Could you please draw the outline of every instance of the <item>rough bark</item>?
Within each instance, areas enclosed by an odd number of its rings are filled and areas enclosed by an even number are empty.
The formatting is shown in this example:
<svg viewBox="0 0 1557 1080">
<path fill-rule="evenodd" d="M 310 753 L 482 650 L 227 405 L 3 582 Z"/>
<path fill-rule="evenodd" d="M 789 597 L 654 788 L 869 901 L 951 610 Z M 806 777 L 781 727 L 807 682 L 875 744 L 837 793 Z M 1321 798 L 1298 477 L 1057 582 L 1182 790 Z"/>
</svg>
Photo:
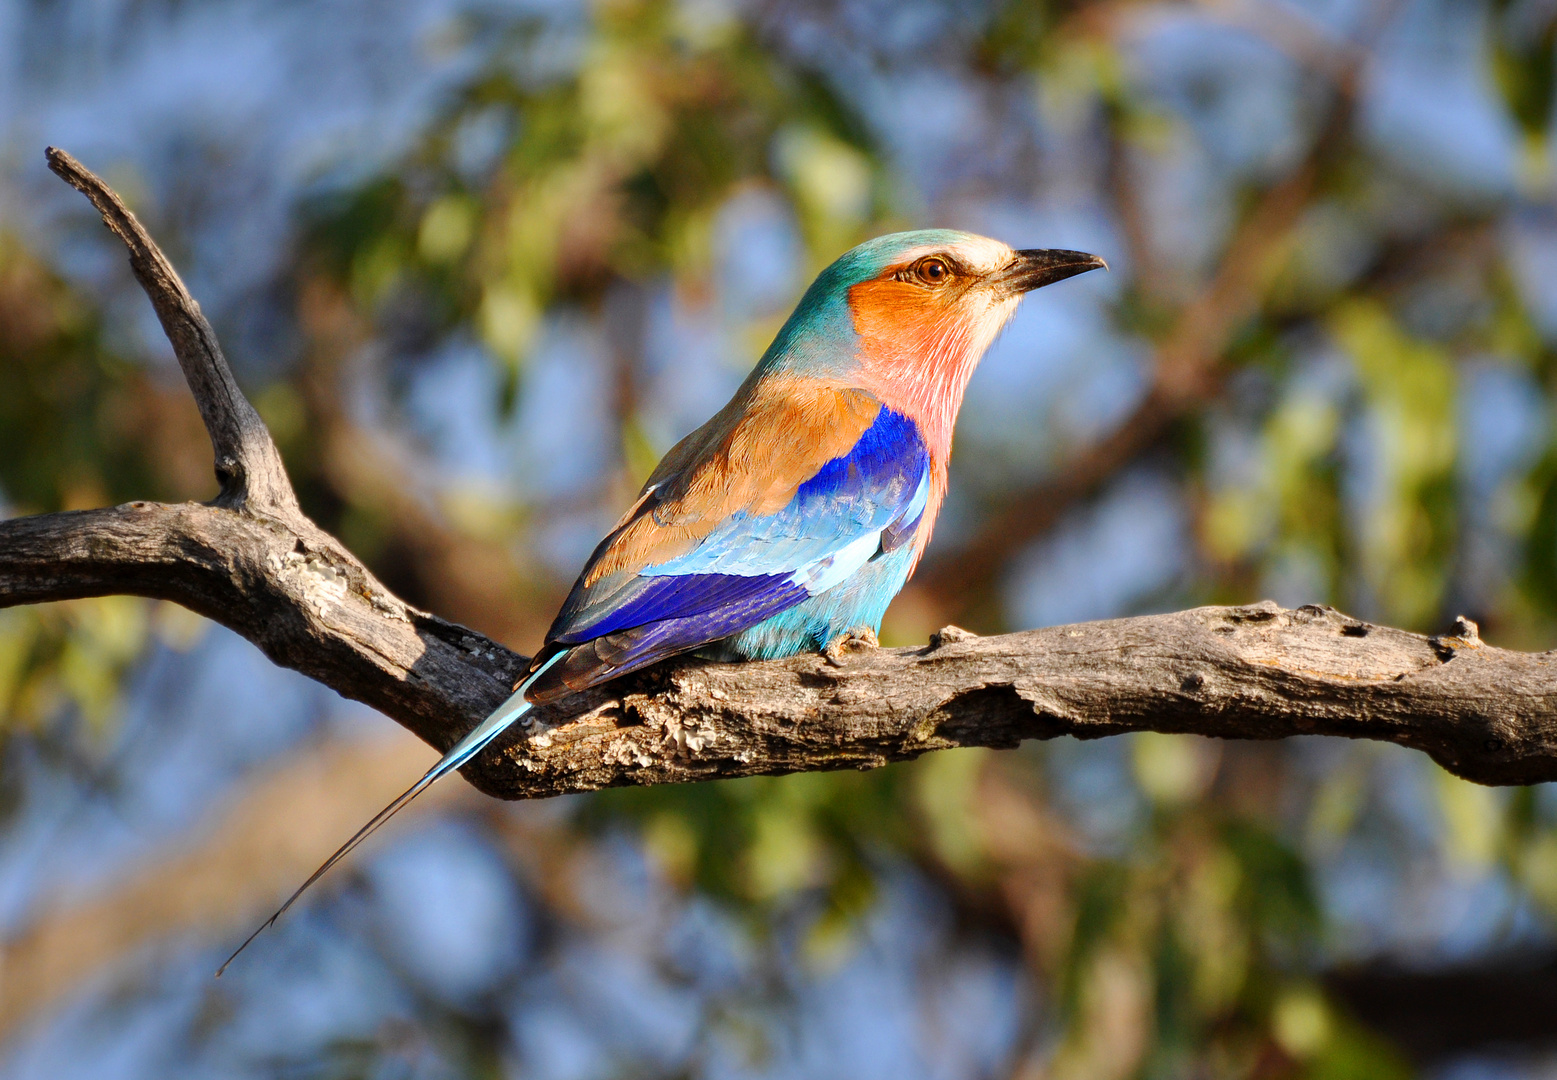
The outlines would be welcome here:
<svg viewBox="0 0 1557 1080">
<path fill-rule="evenodd" d="M 128 248 L 132 270 L 150 299 L 187 380 L 213 444 L 216 474 L 222 489 L 217 505 L 238 506 L 246 502 L 271 514 L 299 521 L 304 520 L 279 452 L 260 416 L 238 387 L 211 326 L 168 259 L 113 190 L 67 153 L 52 147 L 45 152 L 50 169 L 91 201 L 106 225 Z"/>
<path fill-rule="evenodd" d="M 819 769 L 867 768 L 953 746 L 1010 747 L 1027 738 L 1097 737 L 1145 729 L 1247 739 L 1319 734 L 1378 739 L 1421 749 L 1456 774 L 1484 783 L 1515 784 L 1557 779 L 1557 713 L 1552 654 L 1523 654 L 1485 646 L 1466 622 L 1455 636 L 1433 638 L 1361 623 L 1327 608 L 1213 608 L 981 638 L 949 627 L 924 648 L 859 650 L 836 661 L 815 655 L 740 666 L 678 660 L 544 709 L 465 771 L 478 788 L 504 798 L 532 798 L 614 785 L 664 783 Z M 62 151 L 50 150 L 50 165 L 87 194 L 131 250 L 133 266 L 161 316 L 211 431 L 224 491 L 212 504 L 142 504 L 0 521 L 0 606 L 117 593 L 173 600 L 236 630 L 274 659 L 385 713 L 431 744 L 444 748 L 505 697 L 526 659 L 477 633 L 412 608 L 386 590 L 348 550 L 301 514 L 268 433 L 240 392 L 200 311 L 152 240 L 106 186 Z"/>
</svg>

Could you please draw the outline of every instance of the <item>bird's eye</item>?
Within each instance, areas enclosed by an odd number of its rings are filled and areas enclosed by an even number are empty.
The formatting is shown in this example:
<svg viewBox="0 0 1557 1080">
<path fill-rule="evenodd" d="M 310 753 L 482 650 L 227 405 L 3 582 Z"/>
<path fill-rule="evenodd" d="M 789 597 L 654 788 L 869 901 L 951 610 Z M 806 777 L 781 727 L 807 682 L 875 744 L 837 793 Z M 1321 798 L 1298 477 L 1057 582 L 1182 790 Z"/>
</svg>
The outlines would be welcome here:
<svg viewBox="0 0 1557 1080">
<path fill-rule="evenodd" d="M 940 285 L 950 279 L 951 271 L 945 260 L 934 256 L 924 258 L 915 264 L 913 268 L 916 276 L 925 283 L 932 285 Z"/>
</svg>

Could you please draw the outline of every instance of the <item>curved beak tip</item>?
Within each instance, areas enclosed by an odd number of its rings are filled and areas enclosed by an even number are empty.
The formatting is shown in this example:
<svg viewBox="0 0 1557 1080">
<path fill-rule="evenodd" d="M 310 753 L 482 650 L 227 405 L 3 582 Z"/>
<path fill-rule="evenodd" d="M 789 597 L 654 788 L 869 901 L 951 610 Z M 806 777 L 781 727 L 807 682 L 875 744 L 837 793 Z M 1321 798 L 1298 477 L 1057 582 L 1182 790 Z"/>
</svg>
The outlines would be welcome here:
<svg viewBox="0 0 1557 1080">
<path fill-rule="evenodd" d="M 1101 257 L 1090 253 L 1061 249 L 1025 249 L 1016 252 L 1016 258 L 1001 276 L 1003 282 L 1015 292 L 1027 292 L 1096 269 L 1109 270 L 1107 262 Z"/>
</svg>

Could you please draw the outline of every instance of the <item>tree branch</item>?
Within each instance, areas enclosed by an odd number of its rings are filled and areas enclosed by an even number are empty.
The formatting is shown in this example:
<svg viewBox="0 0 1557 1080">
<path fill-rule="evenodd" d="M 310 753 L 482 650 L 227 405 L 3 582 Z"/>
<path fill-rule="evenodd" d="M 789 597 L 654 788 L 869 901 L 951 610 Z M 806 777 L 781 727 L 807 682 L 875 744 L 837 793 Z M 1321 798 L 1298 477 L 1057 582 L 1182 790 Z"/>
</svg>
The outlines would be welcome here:
<svg viewBox="0 0 1557 1080">
<path fill-rule="evenodd" d="M 238 387 L 210 325 L 167 258 L 115 192 L 67 152 L 50 146 L 45 153 L 49 168 L 90 200 L 108 228 L 127 245 L 134 274 L 151 300 L 193 394 L 214 446 L 216 475 L 222 487 L 218 505 L 247 506 L 254 511 L 289 519 L 302 517 L 278 450 L 262 420 Z"/>
<path fill-rule="evenodd" d="M 1456 774 L 1485 783 L 1529 783 L 1557 779 L 1557 687 L 1553 654 L 1519 654 L 1483 645 L 1468 622 L 1456 637 L 1431 638 L 1356 622 L 1328 608 L 1282 609 L 1269 602 L 1249 608 L 1209 608 L 982 639 L 949 627 L 923 649 L 870 650 L 835 663 L 814 654 L 775 662 L 726 665 L 679 659 L 535 711 L 532 723 L 464 770 L 479 789 L 504 798 L 533 798 L 624 784 L 649 784 L 839 768 L 867 768 L 953 746 L 1010 747 L 1027 738 L 1098 737 L 1142 729 L 1261 740 L 1308 733 L 1379 739 L 1421 749 Z M 419 611 L 392 595 L 345 548 L 300 513 L 254 513 L 250 500 L 172 505 L 145 503 L 0 521 L 0 606 L 118 593 L 171 599 L 235 630 L 278 662 L 376 708 L 443 750 L 507 695 L 526 660 L 479 634 Z M 141 277 L 168 326 L 194 325 L 199 313 L 170 272 Z M 193 392 L 243 401 L 212 340 L 191 363 Z M 203 416 L 249 415 L 260 428 L 228 443 L 228 428 L 213 426 L 213 444 L 243 455 L 270 442 L 253 410 L 205 403 Z M 151 267 L 167 263 L 139 228 L 130 235 Z M 77 164 L 83 187 L 112 194 Z"/>
<path fill-rule="evenodd" d="M 215 505 L 137 502 L 107 509 L 51 514 L 0 521 L 0 606 L 121 593 L 171 600 L 231 628 L 261 648 L 268 657 L 386 713 L 430 743 L 444 748 L 505 698 L 526 660 L 483 636 L 410 607 L 389 592 L 336 541 L 303 518 L 296 525 Z"/>
<path fill-rule="evenodd" d="M 820 656 L 730 666 L 681 660 L 578 696 L 564 707 L 538 711 L 536 725 L 503 747 L 509 767 L 486 776 L 503 796 L 521 797 L 625 783 L 648 784 L 831 768 L 868 768 L 955 746 L 1013 747 L 1027 738 L 1094 738 L 1142 730 L 1254 739 L 1320 734 L 1388 741 L 1423 750 L 1451 772 L 1482 783 L 1524 784 L 1557 778 L 1557 659 L 1551 654 L 1524 654 L 1486 646 L 1467 621 L 1460 636 L 1432 638 L 1358 622 L 1326 607 L 1286 610 L 1267 602 L 1249 607 L 1213 607 L 982 638 L 949 627 L 924 648 L 870 650 L 835 666 Z"/>
</svg>

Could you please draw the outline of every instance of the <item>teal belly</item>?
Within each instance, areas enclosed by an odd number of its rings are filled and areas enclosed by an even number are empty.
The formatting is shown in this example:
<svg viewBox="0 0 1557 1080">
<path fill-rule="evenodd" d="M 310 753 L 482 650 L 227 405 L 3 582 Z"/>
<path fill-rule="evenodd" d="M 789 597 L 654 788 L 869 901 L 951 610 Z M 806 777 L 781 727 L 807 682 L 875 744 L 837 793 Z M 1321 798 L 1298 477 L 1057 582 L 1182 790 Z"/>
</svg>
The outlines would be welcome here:
<svg viewBox="0 0 1557 1080">
<path fill-rule="evenodd" d="M 861 569 L 841 583 L 720 642 L 711 652 L 727 657 L 745 659 L 773 659 L 825 648 L 834 639 L 863 624 L 877 633 L 887 607 L 906 582 L 911 568 L 913 543 L 869 560 Z"/>
</svg>

